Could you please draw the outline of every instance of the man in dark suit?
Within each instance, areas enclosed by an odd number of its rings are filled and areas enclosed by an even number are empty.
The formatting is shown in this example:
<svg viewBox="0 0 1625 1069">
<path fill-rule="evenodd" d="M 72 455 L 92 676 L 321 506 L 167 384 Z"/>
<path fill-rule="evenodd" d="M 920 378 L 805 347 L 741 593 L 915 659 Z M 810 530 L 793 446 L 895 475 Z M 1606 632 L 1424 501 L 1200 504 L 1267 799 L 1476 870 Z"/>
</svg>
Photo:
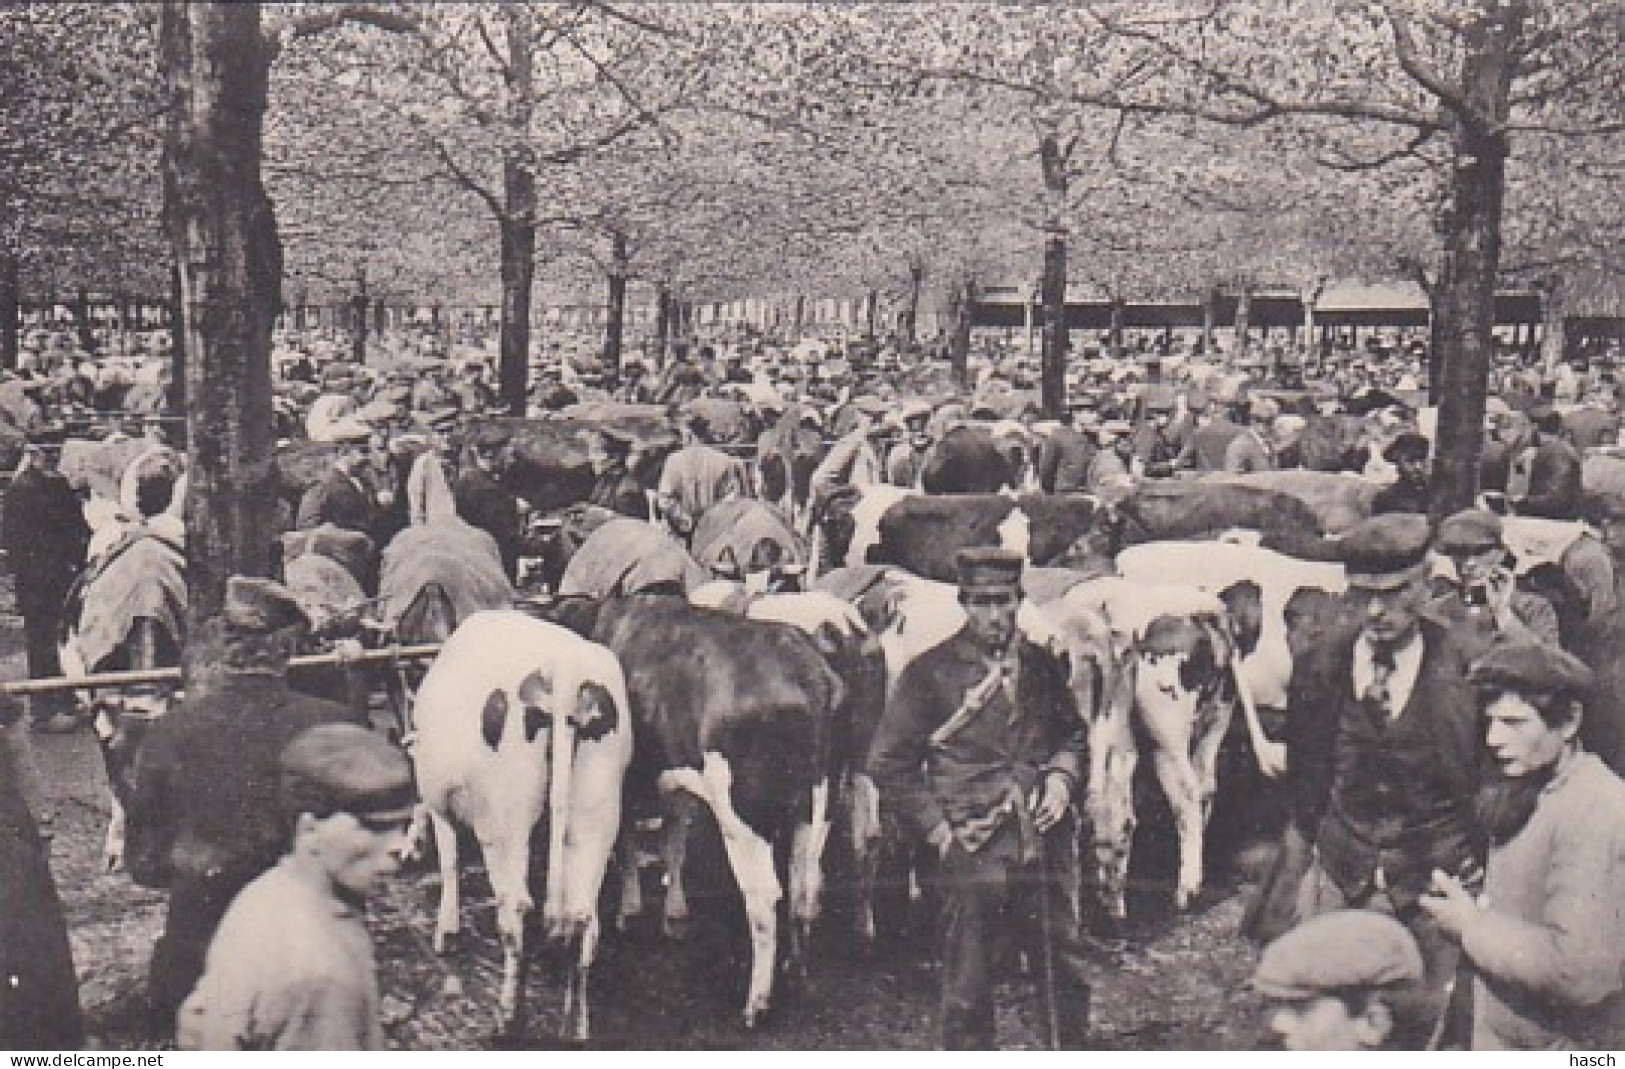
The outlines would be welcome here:
<svg viewBox="0 0 1625 1069">
<path fill-rule="evenodd" d="M 327 474 L 303 493 L 297 513 L 296 526 L 298 530 L 309 530 L 326 523 L 374 538 L 380 515 L 376 492 L 364 478 L 367 465 L 366 445 L 362 443 L 344 443 Z"/>
<path fill-rule="evenodd" d="M 286 832 L 275 804 L 279 757 L 285 745 L 306 728 L 322 723 L 353 722 L 358 718 L 349 707 L 291 691 L 286 678 L 288 660 L 310 623 L 289 590 L 269 580 L 233 576 L 228 582 L 225 603 L 212 631 L 193 639 L 217 646 L 206 662 L 213 670 L 189 683 L 186 699 L 153 725 L 139 753 L 127 818 L 127 861 L 133 879 L 146 886 L 170 890 L 166 927 L 154 950 L 149 981 L 151 1024 L 156 1038 L 166 1036 L 175 1027 L 175 1014 L 201 974 L 208 945 L 223 914 L 239 891 L 278 861 L 286 844 Z"/>
<path fill-rule="evenodd" d="M 57 646 L 65 595 L 84 565 L 90 533 L 77 496 L 65 477 L 57 471 L 52 454 L 34 443 L 24 448 L 22 461 L 4 496 L 3 521 L 5 546 L 19 610 L 23 616 L 29 678 L 48 678 L 62 675 Z M 72 731 L 76 724 L 71 693 L 30 698 L 30 713 L 35 730 Z"/>
<path fill-rule="evenodd" d="M 479 442 L 472 448 L 472 463 L 464 466 L 453 488 L 457 514 L 466 522 L 489 533 L 496 542 L 505 572 L 511 583 L 517 583 L 523 519 L 518 497 L 500 482 L 499 469 L 502 446 L 500 442 Z"/>
<path fill-rule="evenodd" d="M 1467 657 L 1444 625 L 1423 613 L 1429 594 L 1426 569 L 1429 534 L 1427 519 L 1413 512 L 1375 516 L 1345 533 L 1341 546 L 1358 623 L 1336 630 L 1310 648 L 1295 669 L 1289 697 L 1288 766 L 1295 821 L 1316 851 L 1298 897 L 1300 918 L 1345 908 L 1375 909 L 1396 916 L 1416 937 L 1427 968 L 1423 993 L 1435 1020 L 1442 1013 L 1460 953 L 1417 906 L 1436 869 L 1471 882 L 1480 877 L 1484 846 L 1474 811 L 1484 751 L 1475 695 L 1466 678 Z"/>
<path fill-rule="evenodd" d="M 1015 625 L 1023 558 L 1007 550 L 978 548 L 963 550 L 958 560 L 960 596 L 968 621 L 960 631 L 923 654 L 903 671 L 871 747 L 869 765 L 885 808 L 940 857 L 939 887 L 943 902 L 941 1030 L 946 1049 L 993 1049 L 995 1042 L 993 991 L 996 947 L 1013 933 L 1022 938 L 1041 977 L 1051 1041 L 1058 1049 L 1086 1049 L 1090 987 L 1078 934 L 1078 863 L 1071 805 L 1081 783 L 1085 734 L 1060 670 L 1041 650 L 1019 639 Z"/>
</svg>

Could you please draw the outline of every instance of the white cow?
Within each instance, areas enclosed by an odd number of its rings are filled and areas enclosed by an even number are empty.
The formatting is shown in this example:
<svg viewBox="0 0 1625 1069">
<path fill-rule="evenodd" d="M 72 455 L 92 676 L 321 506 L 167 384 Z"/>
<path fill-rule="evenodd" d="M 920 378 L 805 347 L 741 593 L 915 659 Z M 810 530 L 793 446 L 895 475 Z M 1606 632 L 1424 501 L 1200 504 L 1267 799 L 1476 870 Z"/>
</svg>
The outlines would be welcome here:
<svg viewBox="0 0 1625 1069">
<path fill-rule="evenodd" d="M 1242 654 L 1238 672 L 1245 685 L 1240 694 L 1250 740 L 1262 771 L 1269 777 L 1278 776 L 1285 768 L 1285 746 L 1266 739 L 1256 708 L 1285 709 L 1293 662 L 1285 620 L 1286 605 L 1293 594 L 1304 588 L 1341 594 L 1347 586 L 1343 564 L 1303 561 L 1259 546 L 1216 542 L 1156 542 L 1126 548 L 1115 558 L 1119 576 L 1140 582 L 1185 584 L 1213 594 L 1222 594 L 1250 581 L 1258 586 L 1260 599 L 1256 641 L 1248 633 L 1252 621 L 1236 619 Z"/>
<path fill-rule="evenodd" d="M 576 1041 L 589 1038 L 587 983 L 599 936 L 598 894 L 620 826 L 623 780 L 633 752 L 626 684 L 617 658 L 607 649 L 559 627 L 508 609 L 472 614 L 446 642 L 419 689 L 415 709 L 416 734 L 410 745 L 420 794 L 431 815 L 442 872 L 441 898 L 433 942 L 438 953 L 460 929 L 456 824 L 469 826 L 480 842 L 497 902 L 497 920 L 504 957 L 500 1009 L 502 1030 L 510 1035 L 519 1023 L 522 999 L 523 924 L 533 905 L 527 884 L 531 833 L 545 813 L 549 819 L 549 849 L 543 910 L 545 932 L 576 950 L 566 998 L 565 1029 Z"/>
<path fill-rule="evenodd" d="M 1216 595 L 1192 586 L 1108 577 L 1079 584 L 1068 591 L 1049 612 L 1099 612 L 1114 634 L 1114 649 L 1124 651 L 1117 686 L 1108 689 L 1090 722 L 1088 805 L 1094 835 L 1097 869 L 1105 906 L 1116 920 L 1127 916 L 1124 896 L 1134 829 L 1133 784 L 1142 734 L 1149 744 L 1155 771 L 1175 816 L 1181 851 L 1175 904 L 1183 910 L 1195 900 L 1202 886 L 1205 830 L 1216 792 L 1217 756 L 1231 718 L 1235 691 L 1245 690 L 1226 606 Z"/>
</svg>

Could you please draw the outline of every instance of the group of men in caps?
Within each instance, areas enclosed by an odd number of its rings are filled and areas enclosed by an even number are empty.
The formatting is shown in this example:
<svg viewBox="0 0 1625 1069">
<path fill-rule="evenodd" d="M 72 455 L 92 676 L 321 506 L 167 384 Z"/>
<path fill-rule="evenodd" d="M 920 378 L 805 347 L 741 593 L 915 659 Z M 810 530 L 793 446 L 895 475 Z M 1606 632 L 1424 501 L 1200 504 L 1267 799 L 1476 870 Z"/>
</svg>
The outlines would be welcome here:
<svg viewBox="0 0 1625 1069">
<path fill-rule="evenodd" d="M 1287 735 L 1291 828 L 1267 890 L 1285 901 L 1257 970 L 1253 987 L 1273 1004 L 1269 1025 L 1289 1049 L 1608 1047 L 1625 1041 L 1625 912 L 1614 893 L 1625 874 L 1625 783 L 1580 742 L 1583 708 L 1594 679 L 1584 663 L 1558 646 L 1549 607 L 1520 597 L 1501 568 L 1498 518 L 1487 512 L 1452 517 L 1435 536 L 1422 515 L 1399 513 L 1364 520 L 1341 539 L 1349 589 L 1342 619 L 1310 645 L 1293 672 Z M 970 549 L 957 562 L 965 626 L 903 671 L 874 740 L 868 763 L 885 803 L 924 846 L 929 881 L 941 902 L 941 1040 L 950 1049 L 995 1047 L 992 977 L 1000 948 L 1015 939 L 1035 966 L 1051 1044 L 1068 1049 L 1089 1046 L 1090 963 L 1079 937 L 1078 866 L 1072 803 L 1081 790 L 1084 740 L 1064 685 L 1016 628 L 1023 560 L 1005 549 Z M 1448 556 L 1456 585 L 1439 594 L 1430 549 Z"/>
<path fill-rule="evenodd" d="M 1414 514 L 1377 515 L 1343 537 L 1350 619 L 1313 644 L 1294 666 L 1286 741 L 1292 825 L 1267 892 L 1286 898 L 1288 931 L 1267 949 L 1257 972 L 1257 989 L 1285 1006 L 1271 1020 L 1287 1046 L 1505 1049 L 1614 1047 L 1625 1040 L 1625 914 L 1613 893 L 1625 869 L 1625 783 L 1580 742 L 1583 705 L 1593 683 L 1590 669 L 1555 643 L 1555 620 L 1519 599 L 1497 567 L 1504 552 L 1493 513 L 1467 513 L 1447 520 L 1435 540 L 1424 517 Z M 1429 546 L 1448 554 L 1459 574 L 1454 594 L 1436 598 L 1429 582 Z"/>
</svg>

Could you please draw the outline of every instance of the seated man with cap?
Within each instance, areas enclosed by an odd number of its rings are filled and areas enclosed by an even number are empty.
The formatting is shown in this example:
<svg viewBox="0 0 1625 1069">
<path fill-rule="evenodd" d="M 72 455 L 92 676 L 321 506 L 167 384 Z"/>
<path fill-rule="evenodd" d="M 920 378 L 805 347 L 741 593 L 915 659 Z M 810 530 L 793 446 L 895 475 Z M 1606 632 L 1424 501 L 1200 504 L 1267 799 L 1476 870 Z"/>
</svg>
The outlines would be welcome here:
<svg viewBox="0 0 1625 1069">
<path fill-rule="evenodd" d="M 1097 433 L 1098 448 L 1090 461 L 1085 480 L 1084 491 L 1095 494 L 1132 485 L 1137 467 L 1131 425 L 1125 420 L 1111 419 L 1102 424 Z"/>
<path fill-rule="evenodd" d="M 1459 955 L 1416 904 L 1435 869 L 1466 876 L 1480 868 L 1481 843 L 1475 806 L 1484 746 L 1474 694 L 1466 679 L 1467 657 L 1446 625 L 1425 615 L 1429 529 L 1424 516 L 1404 513 L 1372 517 L 1344 533 L 1341 544 L 1354 619 L 1316 640 L 1295 663 L 1288 701 L 1288 777 L 1295 825 L 1316 850 L 1297 899 L 1300 918 L 1348 907 L 1391 913 L 1412 931 L 1424 956 L 1427 992 L 1441 1015 Z"/>
<path fill-rule="evenodd" d="M 922 654 L 901 673 L 874 738 L 868 763 L 883 805 L 941 861 L 938 888 L 943 899 L 941 1037 L 946 1049 L 993 1049 L 996 1041 L 993 994 L 997 946 L 1013 935 L 1021 939 L 1032 960 L 1054 966 L 1039 970 L 1051 1010 L 1049 1042 L 1058 1049 L 1086 1049 L 1090 988 L 1077 926 L 1076 894 L 1080 877 L 1071 805 L 1083 775 L 1084 726 L 1072 703 L 1064 673 L 1045 652 L 1021 639 L 1016 626 L 1023 561 L 1020 555 L 997 547 L 963 549 L 957 560 L 960 599 L 967 621 L 954 635 Z"/>
<path fill-rule="evenodd" d="M 1148 390 L 1144 398 L 1145 420 L 1134 434 L 1133 449 L 1145 475 L 1154 478 L 1170 477 L 1174 474 L 1186 443 L 1173 429 L 1174 396 L 1166 389 Z"/>
<path fill-rule="evenodd" d="M 1576 658 L 1550 645 L 1524 642 L 1500 644 L 1472 665 L 1468 678 L 1478 689 L 1484 713 L 1487 746 L 1495 768 L 1479 792 L 1478 810 L 1490 846 L 1482 898 L 1445 869 L 1436 871 L 1421 905 L 1441 931 L 1460 946 L 1473 968 L 1472 1050 L 1618 1049 L 1625 1045 L 1625 916 L 1617 893 L 1625 874 L 1625 782 L 1580 744 L 1581 705 L 1593 687 L 1593 674 Z"/>
<path fill-rule="evenodd" d="M 1274 470 L 1276 466 L 1272 436 L 1273 425 L 1280 413 L 1279 406 L 1273 399 L 1255 396 L 1248 408 L 1248 426 L 1231 440 L 1225 448 L 1223 470 L 1228 473 L 1237 474 Z"/>
<path fill-rule="evenodd" d="M 275 866 L 247 885 L 232 903 L 210 945 L 202 978 L 181 1010 L 177 1033 L 181 1050 L 383 1050 L 374 954 L 362 916 L 366 898 L 396 871 L 415 797 L 410 767 L 405 754 L 370 731 L 354 724 L 312 726 L 293 740 L 281 754 L 278 808 L 289 846 Z"/>
<path fill-rule="evenodd" d="M 127 865 L 137 883 L 171 892 L 166 927 L 153 952 L 149 994 L 153 1030 L 160 1038 L 175 1026 L 175 1013 L 202 971 L 205 951 L 220 919 L 239 890 L 275 863 L 282 852 L 285 832 L 276 812 L 266 804 L 275 794 L 279 756 L 289 741 L 310 726 L 356 720 L 352 708 L 292 691 L 287 682 L 288 660 L 309 627 L 309 620 L 289 590 L 265 578 L 230 577 L 220 615 L 190 641 L 203 646 L 185 698 L 151 727 L 136 758 L 136 776 L 127 809 Z"/>
<path fill-rule="evenodd" d="M 1447 589 L 1429 604 L 1427 613 L 1450 626 L 1468 656 L 1478 656 L 1497 640 L 1539 641 L 1559 645 L 1559 617 L 1550 602 L 1541 595 L 1518 588 L 1503 540 L 1501 518 L 1489 510 L 1473 508 L 1452 514 L 1440 524 L 1435 541 L 1436 553 L 1450 562 Z"/>
<path fill-rule="evenodd" d="M 1272 1002 L 1268 1024 L 1282 1048 L 1295 1051 L 1420 1050 L 1426 1045 L 1427 1029 L 1410 1020 L 1411 1000 L 1406 997 L 1423 979 L 1423 962 L 1415 940 L 1403 925 L 1385 914 L 1364 910 L 1339 910 L 1310 919 L 1266 947 L 1249 985 Z"/>
<path fill-rule="evenodd" d="M 1403 432 L 1383 450 L 1383 459 L 1396 468 L 1397 480 L 1380 491 L 1373 498 L 1371 512 L 1375 514 L 1402 512 L 1427 514 L 1429 510 L 1430 492 L 1428 461 L 1431 453 L 1431 444 L 1425 436 L 1415 432 Z"/>
</svg>

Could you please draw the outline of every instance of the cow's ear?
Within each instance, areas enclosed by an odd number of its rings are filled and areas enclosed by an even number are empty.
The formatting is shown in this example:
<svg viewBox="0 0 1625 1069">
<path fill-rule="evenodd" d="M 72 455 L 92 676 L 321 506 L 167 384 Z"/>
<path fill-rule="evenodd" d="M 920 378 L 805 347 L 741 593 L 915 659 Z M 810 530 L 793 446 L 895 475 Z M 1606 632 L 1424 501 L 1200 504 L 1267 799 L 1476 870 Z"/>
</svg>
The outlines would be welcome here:
<svg viewBox="0 0 1625 1069">
<path fill-rule="evenodd" d="M 594 681 L 584 681 L 579 691 L 573 716 L 579 741 L 590 742 L 603 738 L 613 732 L 618 726 L 621 713 L 609 689 Z"/>
<path fill-rule="evenodd" d="M 494 689 L 488 696 L 483 707 L 481 721 L 482 735 L 488 747 L 494 751 L 498 750 L 507 716 L 509 704 L 506 692 L 501 689 Z"/>
</svg>

